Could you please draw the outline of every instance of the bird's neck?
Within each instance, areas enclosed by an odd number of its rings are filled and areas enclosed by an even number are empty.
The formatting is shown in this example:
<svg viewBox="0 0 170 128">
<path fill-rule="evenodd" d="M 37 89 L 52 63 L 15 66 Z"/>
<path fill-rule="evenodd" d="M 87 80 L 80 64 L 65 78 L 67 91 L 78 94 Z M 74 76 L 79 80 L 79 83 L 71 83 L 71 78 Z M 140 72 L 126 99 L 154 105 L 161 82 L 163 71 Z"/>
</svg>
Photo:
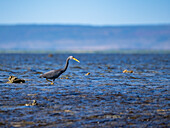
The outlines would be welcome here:
<svg viewBox="0 0 170 128">
<path fill-rule="evenodd" d="M 63 70 L 65 72 L 67 70 L 69 62 L 69 60 L 71 59 L 67 58 L 65 66 Z"/>
</svg>

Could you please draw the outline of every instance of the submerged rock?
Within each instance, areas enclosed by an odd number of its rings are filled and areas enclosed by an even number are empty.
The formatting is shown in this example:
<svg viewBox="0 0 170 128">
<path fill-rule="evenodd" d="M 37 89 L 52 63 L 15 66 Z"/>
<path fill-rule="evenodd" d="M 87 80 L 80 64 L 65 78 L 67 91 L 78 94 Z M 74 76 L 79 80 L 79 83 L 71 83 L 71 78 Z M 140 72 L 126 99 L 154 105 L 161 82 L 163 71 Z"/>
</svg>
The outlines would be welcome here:
<svg viewBox="0 0 170 128">
<path fill-rule="evenodd" d="M 53 54 L 48 54 L 48 57 L 53 57 Z"/>
<path fill-rule="evenodd" d="M 87 76 L 90 75 L 89 71 L 88 73 L 84 74 Z"/>
<path fill-rule="evenodd" d="M 133 73 L 133 71 L 131 70 L 127 71 L 129 70 L 124 70 L 123 73 Z"/>
<path fill-rule="evenodd" d="M 69 79 L 69 77 L 62 77 L 59 79 Z"/>
<path fill-rule="evenodd" d="M 6 83 L 25 83 L 25 80 L 17 78 L 18 77 L 13 76 L 9 76 L 8 80 L 10 80 Z"/>
<path fill-rule="evenodd" d="M 38 105 L 36 100 L 33 100 L 33 103 L 27 104 L 24 105 L 26 106 L 33 106 Z"/>
</svg>

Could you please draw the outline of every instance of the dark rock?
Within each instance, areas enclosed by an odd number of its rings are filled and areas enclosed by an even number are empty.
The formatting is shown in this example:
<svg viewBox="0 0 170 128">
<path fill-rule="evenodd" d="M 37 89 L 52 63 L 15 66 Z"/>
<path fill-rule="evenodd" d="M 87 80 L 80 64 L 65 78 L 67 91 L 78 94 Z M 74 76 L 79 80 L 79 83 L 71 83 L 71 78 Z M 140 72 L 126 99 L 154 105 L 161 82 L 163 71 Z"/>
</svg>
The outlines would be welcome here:
<svg viewBox="0 0 170 128">
<path fill-rule="evenodd" d="M 21 79 L 18 78 L 14 76 L 11 76 L 7 79 L 10 80 L 6 83 L 25 83 L 25 80 Z"/>
</svg>

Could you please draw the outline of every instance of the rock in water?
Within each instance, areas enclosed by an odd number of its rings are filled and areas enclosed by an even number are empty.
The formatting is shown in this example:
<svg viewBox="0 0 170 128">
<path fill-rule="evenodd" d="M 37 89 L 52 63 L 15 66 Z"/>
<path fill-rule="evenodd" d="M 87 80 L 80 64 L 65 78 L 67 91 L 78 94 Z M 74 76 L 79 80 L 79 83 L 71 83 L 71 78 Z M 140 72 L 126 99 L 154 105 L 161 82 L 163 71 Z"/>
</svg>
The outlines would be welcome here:
<svg viewBox="0 0 170 128">
<path fill-rule="evenodd" d="M 84 74 L 87 76 L 90 75 L 89 71 L 88 73 Z"/>
<path fill-rule="evenodd" d="M 48 57 L 53 57 L 53 54 L 48 54 Z"/>
<path fill-rule="evenodd" d="M 133 71 L 132 70 L 128 71 L 129 70 L 124 70 L 123 73 L 133 73 Z"/>
<path fill-rule="evenodd" d="M 29 104 L 25 104 L 25 106 L 33 106 L 38 105 L 37 101 L 35 100 L 33 100 L 33 103 Z"/>
<path fill-rule="evenodd" d="M 18 77 L 13 76 L 9 76 L 8 80 L 10 80 L 6 83 L 25 83 L 25 80 L 17 78 Z"/>
</svg>

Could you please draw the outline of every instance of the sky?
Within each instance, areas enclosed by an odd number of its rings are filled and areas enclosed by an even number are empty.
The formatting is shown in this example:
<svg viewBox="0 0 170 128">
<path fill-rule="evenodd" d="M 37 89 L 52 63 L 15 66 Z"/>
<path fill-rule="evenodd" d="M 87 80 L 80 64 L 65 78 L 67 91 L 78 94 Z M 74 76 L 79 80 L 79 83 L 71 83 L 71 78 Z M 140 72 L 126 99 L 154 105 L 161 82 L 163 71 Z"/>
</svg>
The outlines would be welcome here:
<svg viewBox="0 0 170 128">
<path fill-rule="evenodd" d="M 133 25 L 150 24 L 170 24 L 170 0 L 0 0 L 0 24 L 68 24 L 91 25 Z"/>
</svg>

